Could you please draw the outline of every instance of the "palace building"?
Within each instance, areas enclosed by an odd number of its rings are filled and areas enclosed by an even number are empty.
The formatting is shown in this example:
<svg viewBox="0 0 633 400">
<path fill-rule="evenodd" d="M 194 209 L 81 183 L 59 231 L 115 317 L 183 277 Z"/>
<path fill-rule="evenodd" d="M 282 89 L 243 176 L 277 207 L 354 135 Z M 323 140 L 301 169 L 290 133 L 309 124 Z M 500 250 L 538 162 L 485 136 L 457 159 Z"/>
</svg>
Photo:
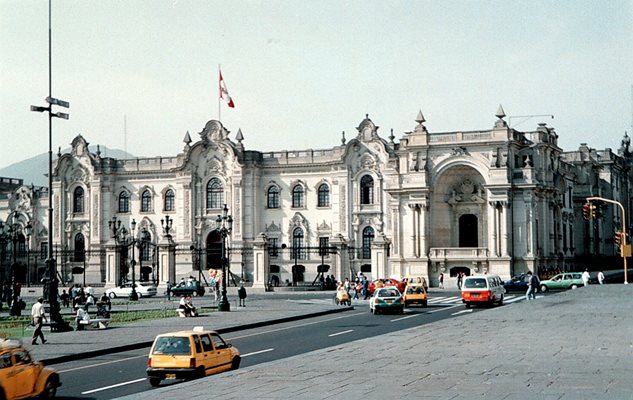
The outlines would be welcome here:
<svg viewBox="0 0 633 400">
<path fill-rule="evenodd" d="M 102 157 L 100 151 L 90 152 L 87 141 L 81 134 L 74 139 L 69 153 L 58 154 L 53 173 L 53 235 L 50 239 L 47 227 L 48 189 L 18 184 L 4 186 L 0 198 L 0 220 L 9 225 L 32 226 L 32 234 L 19 240 L 25 250 L 16 256 L 19 280 L 35 282 L 42 278 L 47 245 L 52 242 L 61 276 L 68 282 L 102 283 L 109 287 L 131 279 L 154 281 L 160 284 L 221 267 L 224 253 L 232 276 L 262 288 L 274 275 L 283 283 L 312 284 L 324 273 L 341 280 L 361 272 L 371 278 L 422 275 L 435 287 L 441 272 L 447 284 L 460 272 L 497 274 L 506 279 L 525 271 L 572 270 L 583 268 L 589 260 L 618 260 L 614 233 L 623 223 L 620 209 L 608 203 L 599 208 L 600 218 L 585 220 L 580 209 L 590 195 L 620 201 L 628 215 L 631 207 L 630 141 L 626 135 L 618 152 L 591 149 L 584 143 L 576 151 L 564 152 L 558 145 L 558 133 L 542 122 L 534 131 L 524 132 L 508 127 L 501 105 L 489 129 L 452 132 L 428 132 L 421 111 L 408 131 L 396 141 L 393 132 L 385 139 L 368 115 L 360 123 L 355 134 L 328 149 L 263 152 L 246 149 L 240 129 L 231 140 L 230 131 L 217 120 L 206 122 L 195 141 L 186 133 L 182 151 L 174 156 L 125 159 Z M 217 219 L 226 212 L 233 220 L 223 249 Z M 2 244 L 3 270 L 6 276 L 11 259 L 12 241 L 5 232 Z"/>
</svg>

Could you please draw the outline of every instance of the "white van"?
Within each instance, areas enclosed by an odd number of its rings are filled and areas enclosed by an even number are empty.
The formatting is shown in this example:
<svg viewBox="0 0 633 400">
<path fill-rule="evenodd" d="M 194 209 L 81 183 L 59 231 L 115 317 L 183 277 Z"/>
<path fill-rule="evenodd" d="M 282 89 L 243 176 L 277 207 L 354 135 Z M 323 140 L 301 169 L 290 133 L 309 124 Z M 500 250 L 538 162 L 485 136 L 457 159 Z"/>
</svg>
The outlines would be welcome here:
<svg viewBox="0 0 633 400">
<path fill-rule="evenodd" d="M 499 306 L 503 305 L 504 293 L 503 282 L 499 276 L 495 275 L 475 275 L 465 277 L 462 284 L 461 293 L 462 300 L 468 309 L 473 304 L 481 304 L 492 305 L 496 302 Z"/>
</svg>

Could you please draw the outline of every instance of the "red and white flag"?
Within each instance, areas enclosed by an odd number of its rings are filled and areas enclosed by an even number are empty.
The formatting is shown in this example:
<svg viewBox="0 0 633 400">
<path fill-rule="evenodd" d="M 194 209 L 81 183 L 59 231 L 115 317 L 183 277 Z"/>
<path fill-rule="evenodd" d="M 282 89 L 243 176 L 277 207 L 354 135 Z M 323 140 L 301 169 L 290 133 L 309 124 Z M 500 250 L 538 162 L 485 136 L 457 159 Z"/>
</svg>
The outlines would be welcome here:
<svg viewBox="0 0 633 400">
<path fill-rule="evenodd" d="M 227 102 L 227 103 L 230 108 L 234 108 L 235 106 L 233 101 L 229 94 L 224 80 L 220 69 L 219 76 L 219 95 L 220 99 L 222 99 Z"/>
</svg>

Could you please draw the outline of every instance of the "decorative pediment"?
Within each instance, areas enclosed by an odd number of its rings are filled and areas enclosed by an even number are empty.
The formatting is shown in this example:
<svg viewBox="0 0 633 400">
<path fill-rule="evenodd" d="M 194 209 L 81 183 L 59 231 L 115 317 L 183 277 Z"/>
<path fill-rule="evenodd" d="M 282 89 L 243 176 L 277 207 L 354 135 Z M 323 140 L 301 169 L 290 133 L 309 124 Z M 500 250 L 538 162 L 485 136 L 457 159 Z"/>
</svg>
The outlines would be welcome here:
<svg viewBox="0 0 633 400">
<path fill-rule="evenodd" d="M 266 224 L 265 228 L 265 232 L 268 234 L 279 234 L 281 231 L 281 227 L 278 225 L 273 221 L 270 225 Z"/>
<path fill-rule="evenodd" d="M 374 124 L 366 113 L 366 118 L 360 123 L 357 129 L 359 133 L 357 137 L 360 141 L 364 142 L 368 142 L 370 141 L 379 139 L 377 132 L 379 127 Z"/>
<path fill-rule="evenodd" d="M 228 138 L 229 131 L 222 125 L 220 121 L 214 120 L 209 120 L 206 124 L 202 131 L 199 134 L 202 140 L 206 142 L 222 142 Z"/>
<path fill-rule="evenodd" d="M 327 224 L 325 220 L 320 224 L 317 224 L 317 232 L 321 233 L 330 232 L 331 232 L 331 226 Z"/>
<path fill-rule="evenodd" d="M 80 157 L 85 156 L 89 151 L 88 147 L 89 143 L 84 139 L 82 135 L 79 135 L 75 137 L 71 143 L 72 151 L 71 149 L 71 154 L 75 156 Z"/>
</svg>

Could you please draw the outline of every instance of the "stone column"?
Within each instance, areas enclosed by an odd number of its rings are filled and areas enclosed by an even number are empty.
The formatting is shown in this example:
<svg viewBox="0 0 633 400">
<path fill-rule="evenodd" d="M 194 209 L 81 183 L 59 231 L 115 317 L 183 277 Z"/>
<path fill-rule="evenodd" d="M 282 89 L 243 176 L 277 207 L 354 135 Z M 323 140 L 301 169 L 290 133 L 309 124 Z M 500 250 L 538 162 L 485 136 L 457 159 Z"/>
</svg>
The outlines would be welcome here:
<svg viewBox="0 0 633 400">
<path fill-rule="evenodd" d="M 502 210 L 502 214 L 500 214 L 501 224 L 501 235 L 502 239 L 501 244 L 501 256 L 505 257 L 509 256 L 509 241 L 510 237 L 509 230 L 513 228 L 509 225 L 511 224 L 511 220 L 509 217 L 509 212 L 510 206 L 508 201 L 501 202 Z"/>
<path fill-rule="evenodd" d="M 269 263 L 268 244 L 268 240 L 265 234 L 261 233 L 253 240 L 253 288 L 265 289 L 269 276 Z"/>
<path fill-rule="evenodd" d="M 175 285 L 176 281 L 176 256 L 175 251 L 176 245 L 170 234 L 162 237 L 158 245 L 159 259 L 159 280 L 160 278 L 159 286 L 165 285 L 168 281 Z"/>
<path fill-rule="evenodd" d="M 120 278 L 120 254 L 117 250 L 117 245 L 113 239 L 105 245 L 106 259 L 106 287 L 112 287 L 118 285 Z"/>
<path fill-rule="evenodd" d="M 498 211 L 496 206 L 497 202 L 489 202 L 488 215 L 488 225 L 489 235 L 491 239 L 489 245 L 489 249 L 491 253 L 496 256 L 499 256 L 498 245 L 498 237 L 497 233 L 498 221 Z"/>
</svg>

